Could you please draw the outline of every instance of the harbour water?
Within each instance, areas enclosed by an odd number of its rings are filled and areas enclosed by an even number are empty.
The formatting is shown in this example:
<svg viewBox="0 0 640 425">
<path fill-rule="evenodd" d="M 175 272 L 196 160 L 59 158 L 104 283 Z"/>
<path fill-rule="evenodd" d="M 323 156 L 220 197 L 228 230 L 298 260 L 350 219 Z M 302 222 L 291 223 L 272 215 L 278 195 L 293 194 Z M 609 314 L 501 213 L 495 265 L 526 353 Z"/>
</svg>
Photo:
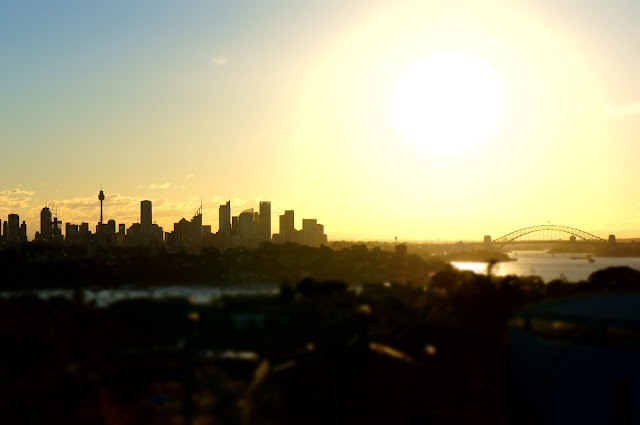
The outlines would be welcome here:
<svg viewBox="0 0 640 425">
<path fill-rule="evenodd" d="M 516 261 L 502 262 L 496 264 L 491 272 L 497 276 L 515 275 L 520 276 L 539 276 L 546 282 L 556 279 L 565 279 L 571 282 L 576 282 L 587 279 L 589 275 L 595 271 L 609 267 L 618 266 L 625 266 L 640 270 L 640 257 L 593 257 L 594 262 L 589 262 L 586 258 L 580 259 L 570 259 L 577 254 L 549 254 L 543 251 L 512 251 L 507 254 Z M 460 270 L 469 270 L 481 274 L 487 274 L 487 264 L 483 262 L 452 262 L 452 265 Z"/>
</svg>

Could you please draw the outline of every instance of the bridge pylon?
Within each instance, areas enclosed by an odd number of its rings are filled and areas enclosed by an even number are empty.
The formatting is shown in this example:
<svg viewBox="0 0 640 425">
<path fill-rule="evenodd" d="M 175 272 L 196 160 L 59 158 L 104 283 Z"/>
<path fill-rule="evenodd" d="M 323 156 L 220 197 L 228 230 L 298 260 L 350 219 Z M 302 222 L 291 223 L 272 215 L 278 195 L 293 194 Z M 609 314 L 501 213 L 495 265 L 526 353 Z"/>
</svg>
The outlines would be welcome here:
<svg viewBox="0 0 640 425">
<path fill-rule="evenodd" d="M 490 235 L 485 235 L 484 238 L 484 250 L 487 251 L 491 251 L 493 250 L 493 246 L 492 239 Z"/>
</svg>

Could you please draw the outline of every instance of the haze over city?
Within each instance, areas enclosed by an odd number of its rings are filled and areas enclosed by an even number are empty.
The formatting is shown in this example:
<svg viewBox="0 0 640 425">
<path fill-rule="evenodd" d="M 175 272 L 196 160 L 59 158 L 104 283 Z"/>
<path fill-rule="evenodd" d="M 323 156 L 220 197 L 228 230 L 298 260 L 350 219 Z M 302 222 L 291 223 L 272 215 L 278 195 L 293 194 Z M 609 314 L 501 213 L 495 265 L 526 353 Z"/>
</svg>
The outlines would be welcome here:
<svg viewBox="0 0 640 425">
<path fill-rule="evenodd" d="M 104 186 L 104 218 L 130 224 L 139 220 L 141 199 L 153 201 L 155 222 L 167 229 L 182 217 L 191 217 L 203 201 L 203 222 L 217 228 L 219 205 L 231 200 L 232 216 L 270 199 L 274 230 L 280 213 L 295 208 L 297 218 L 316 217 L 328 228 L 329 238 L 422 240 L 496 237 L 525 226 L 550 222 L 576 227 L 602 236 L 640 237 L 640 212 L 634 184 L 639 179 L 640 91 L 639 26 L 640 4 L 633 1 L 454 1 L 444 2 L 326 1 L 322 2 L 254 1 L 127 2 L 118 0 L 104 3 L 84 2 L 11 1 L 0 4 L 0 89 L 0 136 L 3 176 L 0 186 L 0 218 L 16 212 L 29 226 L 29 239 L 38 227 L 40 209 L 48 204 L 64 222 L 89 221 L 92 227 L 99 219 L 98 191 Z"/>
</svg>

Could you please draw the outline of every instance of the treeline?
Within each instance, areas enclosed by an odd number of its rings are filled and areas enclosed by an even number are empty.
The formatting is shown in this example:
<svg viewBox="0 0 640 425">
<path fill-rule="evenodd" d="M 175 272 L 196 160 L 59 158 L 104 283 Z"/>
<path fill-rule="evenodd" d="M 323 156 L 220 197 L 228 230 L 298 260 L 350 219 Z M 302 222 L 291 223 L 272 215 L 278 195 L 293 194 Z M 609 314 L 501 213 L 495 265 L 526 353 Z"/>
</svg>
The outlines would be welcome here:
<svg viewBox="0 0 640 425">
<path fill-rule="evenodd" d="M 168 423 L 195 420 L 229 424 L 360 423 L 506 423 L 507 378 L 506 373 L 507 323 L 514 310 L 525 304 L 572 295 L 640 290 L 640 272 L 624 267 L 596 271 L 584 282 L 553 281 L 546 283 L 535 277 L 493 277 L 447 269 L 435 273 L 427 287 L 386 283 L 364 285 L 362 291 L 354 291 L 344 281 L 304 279 L 295 284 L 284 283 L 277 297 L 224 298 L 199 307 L 181 299 L 121 301 L 103 309 L 61 298 L 42 300 L 32 295 L 0 300 L 0 334 L 5 348 L 0 352 L 1 400 L 0 414 L 10 423 Z M 244 358 L 220 353 L 248 352 Z"/>
<path fill-rule="evenodd" d="M 426 284 L 428 275 L 446 268 L 444 261 L 427 261 L 415 255 L 397 255 L 391 252 L 363 249 L 359 245 L 337 251 L 326 247 L 316 248 L 294 244 L 277 245 L 266 243 L 255 249 L 232 249 L 220 251 L 215 248 L 207 248 L 196 254 L 155 252 L 148 248 L 119 248 L 98 253 L 88 258 L 84 250 L 41 244 L 25 244 L 14 250 L 0 251 L 1 288 L 6 289 L 61 288 L 95 286 L 116 286 L 124 284 L 154 285 L 187 284 L 279 283 L 285 281 L 295 282 L 308 276 L 323 280 L 332 279 L 354 284 L 389 281 L 410 282 L 419 285 Z"/>
</svg>

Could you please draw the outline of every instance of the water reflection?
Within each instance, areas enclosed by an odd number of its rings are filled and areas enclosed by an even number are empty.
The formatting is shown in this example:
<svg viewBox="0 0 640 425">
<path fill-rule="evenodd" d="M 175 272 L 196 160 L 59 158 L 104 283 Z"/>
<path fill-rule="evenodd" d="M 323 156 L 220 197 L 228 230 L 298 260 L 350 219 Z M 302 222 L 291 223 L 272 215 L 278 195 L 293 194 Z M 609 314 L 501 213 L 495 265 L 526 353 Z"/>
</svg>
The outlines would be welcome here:
<svg viewBox="0 0 640 425">
<path fill-rule="evenodd" d="M 565 279 L 572 282 L 586 280 L 592 272 L 609 267 L 625 266 L 640 270 L 640 257 L 596 257 L 594 262 L 590 262 L 585 259 L 571 259 L 572 254 L 548 254 L 543 251 L 519 251 L 507 253 L 517 261 L 497 263 L 492 270 L 493 274 L 497 276 L 515 275 L 520 276 L 538 275 L 546 282 L 556 279 Z M 480 274 L 487 274 L 487 264 L 483 262 L 451 262 L 453 266 L 460 270 L 468 270 Z"/>
</svg>

